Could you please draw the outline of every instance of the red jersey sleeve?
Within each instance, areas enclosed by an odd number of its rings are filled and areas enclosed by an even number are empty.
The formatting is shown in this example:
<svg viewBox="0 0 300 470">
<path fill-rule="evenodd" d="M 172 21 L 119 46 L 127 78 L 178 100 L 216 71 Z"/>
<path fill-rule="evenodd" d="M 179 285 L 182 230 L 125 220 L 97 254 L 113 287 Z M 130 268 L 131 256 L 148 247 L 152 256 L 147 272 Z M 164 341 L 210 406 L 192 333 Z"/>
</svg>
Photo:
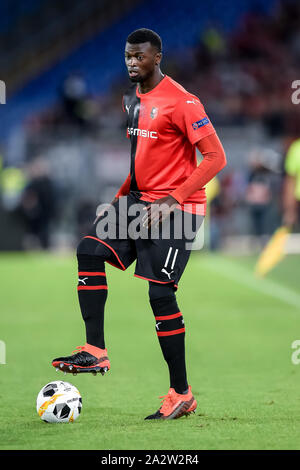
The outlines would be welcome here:
<svg viewBox="0 0 300 470">
<path fill-rule="evenodd" d="M 205 186 L 227 163 L 225 153 L 222 145 L 217 135 L 218 134 L 213 134 L 200 141 L 197 146 L 204 158 L 199 165 L 183 184 L 170 194 L 181 204 L 195 192 Z"/>
<path fill-rule="evenodd" d="M 215 130 L 209 118 L 208 117 L 202 104 L 197 97 L 187 94 L 184 98 L 177 102 L 176 107 L 172 114 L 172 122 L 187 138 L 192 145 L 211 134 L 215 133 Z"/>
</svg>

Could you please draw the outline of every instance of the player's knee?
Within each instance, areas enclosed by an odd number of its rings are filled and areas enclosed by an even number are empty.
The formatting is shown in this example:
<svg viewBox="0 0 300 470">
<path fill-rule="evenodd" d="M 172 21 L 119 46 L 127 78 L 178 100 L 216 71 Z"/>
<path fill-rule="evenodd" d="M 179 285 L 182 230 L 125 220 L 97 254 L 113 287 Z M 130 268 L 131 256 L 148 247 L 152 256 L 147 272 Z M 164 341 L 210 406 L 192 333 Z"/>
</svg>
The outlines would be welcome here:
<svg viewBox="0 0 300 470">
<path fill-rule="evenodd" d="M 173 284 L 170 283 L 166 284 L 161 284 L 153 282 L 149 282 L 149 297 L 150 303 L 159 299 L 163 298 L 167 298 L 171 297 L 171 298 L 176 300 Z"/>
<path fill-rule="evenodd" d="M 76 250 L 77 257 L 81 255 L 84 255 L 93 254 L 95 246 L 92 250 L 92 243 L 89 242 L 89 239 L 83 238 L 79 243 L 77 247 L 77 252 Z"/>
<path fill-rule="evenodd" d="M 94 240 L 90 238 L 83 238 L 80 242 L 77 247 L 77 257 L 79 257 L 83 255 L 95 256 L 104 260 L 108 260 L 111 254 L 110 250 L 104 245 L 96 240 Z"/>
<path fill-rule="evenodd" d="M 149 286 L 149 290 L 150 302 L 153 313 L 156 320 L 156 330 L 161 333 L 164 332 L 170 334 L 184 333 L 184 326 L 183 317 L 177 304 L 176 297 L 174 291 L 169 284 L 167 285 L 156 285 L 161 287 Z"/>
</svg>

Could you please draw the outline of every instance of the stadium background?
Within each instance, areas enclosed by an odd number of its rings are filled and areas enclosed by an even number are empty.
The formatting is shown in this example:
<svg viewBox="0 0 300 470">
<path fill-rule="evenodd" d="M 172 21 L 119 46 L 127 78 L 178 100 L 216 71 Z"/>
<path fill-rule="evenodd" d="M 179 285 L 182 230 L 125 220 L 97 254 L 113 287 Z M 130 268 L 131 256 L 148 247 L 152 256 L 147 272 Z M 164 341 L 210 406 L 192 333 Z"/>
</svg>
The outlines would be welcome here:
<svg viewBox="0 0 300 470">
<path fill-rule="evenodd" d="M 195 312 L 188 321 L 192 326 L 189 350 L 192 374 L 204 404 L 193 424 L 173 423 L 177 430 L 184 429 L 184 440 L 158 441 L 162 428 L 155 437 L 137 423 L 146 411 L 144 396 L 150 412 L 162 382 L 166 388 L 164 367 L 156 341 L 150 312 L 141 320 L 141 310 L 146 310 L 146 284 L 110 269 L 111 289 L 109 309 L 114 312 L 106 321 L 117 371 L 104 384 L 104 392 L 117 401 L 95 404 L 100 385 L 78 378 L 71 379 L 93 405 L 85 408 L 76 429 L 82 430 L 88 421 L 91 433 L 104 418 L 111 428 L 102 442 L 79 438 L 73 442 L 69 430 L 59 431 L 62 438 L 59 448 L 188 448 L 299 448 L 299 433 L 296 429 L 299 399 L 299 372 L 290 359 L 292 342 L 298 338 L 300 301 L 299 274 L 299 238 L 294 237 L 290 255 L 263 280 L 254 279 L 253 270 L 259 252 L 281 222 L 285 156 L 288 148 L 300 133 L 300 107 L 292 103 L 292 82 L 300 78 L 300 7 L 297 1 L 258 0 L 198 2 L 131 0 L 78 0 L 75 4 L 69 0 L 3 0 L 0 4 L 0 79 L 6 83 L 6 104 L 0 104 L 0 275 L 2 290 L 0 337 L 6 344 L 6 365 L 0 365 L 1 390 L 9 402 L 18 403 L 14 410 L 1 410 L 7 426 L 1 448 L 55 448 L 55 433 L 40 428 L 32 404 L 41 385 L 56 378 L 48 364 L 53 355 L 69 352 L 84 336 L 75 294 L 76 265 L 73 251 L 82 234 L 86 232 L 99 204 L 110 201 L 129 172 L 129 145 L 125 137 L 125 121 L 121 106 L 121 97 L 128 84 L 124 62 L 124 45 L 127 34 L 140 27 L 152 28 L 162 36 L 164 53 L 162 70 L 201 98 L 226 150 L 228 163 L 211 188 L 212 199 L 206 224 L 205 249 L 193 256 L 179 295 L 186 309 Z M 132 364 L 123 364 L 121 358 L 128 345 L 120 330 L 120 323 L 123 330 L 133 334 L 132 358 L 146 343 L 149 347 Z M 22 354 L 36 365 L 18 371 L 17 363 Z M 130 385 L 138 387 L 145 378 L 145 390 L 138 390 L 139 404 L 136 408 Z M 27 377 L 25 406 L 19 396 L 23 377 Z M 26 440 L 19 432 L 24 420 L 29 423 Z M 127 408 L 129 403 L 136 411 L 123 416 L 118 410 Z M 123 426 L 129 426 L 133 441 L 123 434 Z M 134 299 L 133 305 L 125 305 L 120 296 Z M 154 371 L 151 350 L 155 356 L 159 371 Z M 117 392 L 118 386 L 123 392 L 123 407 Z M 143 377 L 143 368 L 156 378 Z M 220 344 L 223 355 L 210 344 Z M 149 332 L 146 340 L 139 331 Z M 201 291 L 201 307 L 196 294 Z M 215 281 L 219 286 L 215 296 Z"/>
</svg>

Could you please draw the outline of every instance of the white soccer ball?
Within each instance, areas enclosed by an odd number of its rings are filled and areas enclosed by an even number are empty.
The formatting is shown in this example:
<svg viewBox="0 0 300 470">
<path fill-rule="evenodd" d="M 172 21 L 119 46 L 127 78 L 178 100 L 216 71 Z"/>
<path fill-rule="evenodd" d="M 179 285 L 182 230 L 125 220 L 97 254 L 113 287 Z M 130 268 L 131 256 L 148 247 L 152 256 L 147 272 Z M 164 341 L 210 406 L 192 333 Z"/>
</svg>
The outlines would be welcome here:
<svg viewBox="0 0 300 470">
<path fill-rule="evenodd" d="M 48 423 L 64 423 L 76 421 L 81 411 L 82 405 L 82 398 L 77 388 L 73 385 L 67 382 L 61 381 L 54 381 L 45 385 L 40 391 L 37 397 L 36 408 L 37 406 L 37 411 L 42 420 Z"/>
</svg>

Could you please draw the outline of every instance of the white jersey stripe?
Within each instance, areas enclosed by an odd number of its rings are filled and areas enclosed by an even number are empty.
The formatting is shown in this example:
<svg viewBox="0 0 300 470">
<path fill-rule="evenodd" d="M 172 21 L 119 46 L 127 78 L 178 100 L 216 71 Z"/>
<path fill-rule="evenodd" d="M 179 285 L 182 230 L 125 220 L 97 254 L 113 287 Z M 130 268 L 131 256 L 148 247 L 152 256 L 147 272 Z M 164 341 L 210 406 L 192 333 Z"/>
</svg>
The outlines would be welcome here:
<svg viewBox="0 0 300 470">
<path fill-rule="evenodd" d="M 170 247 L 169 250 L 166 260 L 164 267 L 167 267 L 169 260 L 172 250 L 172 247 Z"/>
<path fill-rule="evenodd" d="M 175 263 L 178 252 L 178 248 L 177 250 L 176 248 L 173 260 L 171 267 L 171 271 L 174 267 Z"/>
</svg>

